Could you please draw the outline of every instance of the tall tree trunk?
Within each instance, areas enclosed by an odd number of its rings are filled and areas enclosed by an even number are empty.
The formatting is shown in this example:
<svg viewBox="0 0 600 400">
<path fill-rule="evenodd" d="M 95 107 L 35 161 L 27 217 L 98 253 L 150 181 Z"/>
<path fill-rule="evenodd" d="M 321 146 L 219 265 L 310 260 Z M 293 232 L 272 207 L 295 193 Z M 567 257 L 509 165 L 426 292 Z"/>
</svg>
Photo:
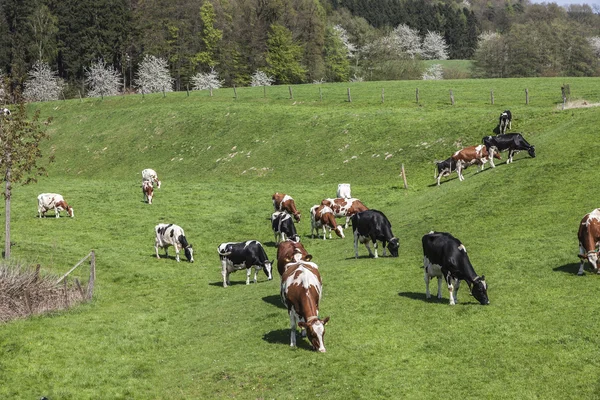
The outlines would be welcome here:
<svg viewBox="0 0 600 400">
<path fill-rule="evenodd" d="M 11 246 L 10 245 L 10 221 L 11 199 L 11 171 L 10 166 L 7 169 L 5 179 L 5 248 L 4 257 L 6 260 L 10 259 Z M 7 161 L 10 161 L 10 152 L 7 155 Z"/>
</svg>

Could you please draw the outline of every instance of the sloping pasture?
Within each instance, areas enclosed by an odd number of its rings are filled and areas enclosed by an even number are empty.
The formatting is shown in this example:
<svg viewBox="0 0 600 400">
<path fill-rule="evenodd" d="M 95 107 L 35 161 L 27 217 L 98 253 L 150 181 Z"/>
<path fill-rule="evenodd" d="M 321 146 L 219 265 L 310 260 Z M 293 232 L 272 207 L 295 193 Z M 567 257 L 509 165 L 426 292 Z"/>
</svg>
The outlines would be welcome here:
<svg viewBox="0 0 600 400">
<path fill-rule="evenodd" d="M 596 193 L 600 113 L 595 107 L 560 111 L 560 85 L 570 83 L 572 97 L 594 103 L 600 102 L 600 80 L 567 78 L 422 82 L 388 82 L 351 84 L 352 103 L 347 102 L 347 85 L 321 85 L 309 85 L 293 87 L 293 100 L 285 87 L 249 88 L 220 90 L 212 97 L 202 92 L 123 97 L 31 105 L 54 117 L 46 150 L 56 153 L 56 162 L 49 166 L 49 176 L 30 186 L 16 188 L 13 198 L 13 258 L 20 263 L 41 263 L 47 271 L 62 274 L 93 248 L 97 255 L 97 275 L 95 300 L 68 311 L 0 324 L 0 398 L 101 399 L 185 399 L 218 398 L 262 399 L 325 398 L 329 399 L 456 398 L 599 398 L 600 350 L 598 304 L 600 277 L 588 271 L 578 278 L 577 227 L 582 215 L 599 206 Z M 261 271 L 258 284 L 245 285 L 245 273 L 232 274 L 232 287 L 223 289 L 216 248 L 220 242 L 260 239 L 272 259 L 276 252 L 268 220 L 272 211 L 271 196 L 276 190 L 293 195 L 304 217 L 297 226 L 303 242 L 320 267 L 324 285 L 321 316 L 332 316 L 325 335 L 326 354 L 313 353 L 304 339 L 297 349 L 289 349 L 289 320 L 279 298 L 278 276 L 269 282 Z M 333 195 L 338 183 L 351 182 L 353 195 L 387 215 L 401 243 L 399 258 L 369 259 L 362 244 L 355 260 L 350 229 L 345 239 L 310 239 L 309 207 Z M 446 287 L 441 301 L 425 299 L 420 238 L 431 230 L 450 231 L 465 244 L 477 273 L 487 276 L 491 306 L 481 306 L 469 295 L 467 285 L 460 288 L 457 306 L 449 307 Z M 513 131 L 521 132 L 537 151 L 536 159 L 518 153 L 513 164 L 477 172 L 469 167 L 462 183 L 453 175 L 434 187 L 432 160 L 448 158 L 460 145 L 479 144 L 483 135 L 491 134 L 502 109 L 513 111 Z M 154 256 L 153 226 L 163 221 L 181 224 L 196 252 L 194 264 Z M 75 218 L 37 218 L 36 195 L 49 191 L 61 193 L 75 209 Z M 140 171 L 148 167 L 156 169 L 163 183 L 152 205 L 142 203 Z M 399 172 L 404 163 L 410 189 L 404 190 Z M 449 89 L 453 89 L 456 105 L 449 105 Z M 530 105 L 525 105 L 525 87 L 530 91 Z M 420 103 L 415 103 L 415 87 L 419 87 Z M 490 105 L 490 89 L 494 91 L 496 104 Z"/>
</svg>

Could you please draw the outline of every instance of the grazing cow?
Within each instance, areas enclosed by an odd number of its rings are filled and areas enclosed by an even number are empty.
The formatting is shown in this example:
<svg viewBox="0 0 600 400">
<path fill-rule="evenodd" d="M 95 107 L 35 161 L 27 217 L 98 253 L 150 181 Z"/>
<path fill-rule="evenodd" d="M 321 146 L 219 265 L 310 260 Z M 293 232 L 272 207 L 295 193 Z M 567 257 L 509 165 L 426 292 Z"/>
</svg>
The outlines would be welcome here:
<svg viewBox="0 0 600 400">
<path fill-rule="evenodd" d="M 587 260 L 596 273 L 600 273 L 599 266 L 600 238 L 600 207 L 585 215 L 581 221 L 578 232 L 579 248 L 580 267 L 578 273 L 581 276 L 584 272 L 584 265 Z"/>
<path fill-rule="evenodd" d="M 223 288 L 231 284 L 229 277 L 232 272 L 246 268 L 247 278 L 245 284 L 249 286 L 251 270 L 254 265 L 255 269 L 254 278 L 254 283 L 257 283 L 257 271 L 262 268 L 267 276 L 268 280 L 272 280 L 272 261 L 269 261 L 266 253 L 261 243 L 255 240 L 251 240 L 243 242 L 235 243 L 233 242 L 223 243 L 218 246 L 218 253 L 220 257 L 223 281 Z"/>
<path fill-rule="evenodd" d="M 286 194 L 281 193 L 277 193 L 273 194 L 272 198 L 275 211 L 284 211 L 294 216 L 295 221 L 298 222 L 300 221 L 301 214 L 297 211 L 294 199 L 290 196 Z"/>
<path fill-rule="evenodd" d="M 487 286 L 484 276 L 478 276 L 475 272 L 473 267 L 470 261 L 465 248 L 460 241 L 448 233 L 442 232 L 431 232 L 423 236 L 422 241 L 424 257 L 424 275 L 426 286 L 426 297 L 430 298 L 429 289 L 429 279 L 434 276 L 438 277 L 438 298 L 441 298 L 440 290 L 441 286 L 440 276 L 443 276 L 448 286 L 450 301 L 449 305 L 455 305 L 460 280 L 465 280 L 469 286 L 472 295 L 483 305 L 489 304 L 489 300 L 487 294 Z"/>
<path fill-rule="evenodd" d="M 313 256 L 309 254 L 301 243 L 289 240 L 285 240 L 278 244 L 277 249 L 277 266 L 280 277 L 284 273 L 286 264 L 291 260 L 295 259 L 296 255 L 300 257 L 295 261 L 311 261 Z"/>
<path fill-rule="evenodd" d="M 351 198 L 351 189 L 350 184 L 346 183 L 341 183 L 343 184 L 338 184 L 338 187 L 336 197 L 339 198 Z"/>
<path fill-rule="evenodd" d="M 152 169 L 144 169 L 142 172 L 142 182 L 144 182 L 148 181 L 152 183 L 157 185 L 157 189 L 161 187 L 161 181 L 159 180 L 158 179 L 156 171 Z"/>
<path fill-rule="evenodd" d="M 495 156 L 496 153 L 508 150 L 509 152 L 506 163 L 512 163 L 514 154 L 525 149 L 532 158 L 536 158 L 535 148 L 526 141 L 520 133 L 510 133 L 494 136 L 485 136 L 482 140 L 489 154 Z M 490 162 L 492 168 L 496 167 L 495 166 L 492 158 Z"/>
<path fill-rule="evenodd" d="M 355 258 L 358 258 L 358 242 L 365 244 L 369 252 L 370 257 L 378 258 L 378 249 L 377 240 L 381 241 L 383 248 L 383 256 L 386 256 L 386 243 L 392 257 L 398 257 L 399 239 L 394 236 L 391 229 L 391 224 L 387 218 L 382 212 L 375 210 L 367 210 L 356 214 L 352 218 L 352 224 L 354 239 Z M 373 242 L 375 251 L 373 255 L 368 242 Z"/>
<path fill-rule="evenodd" d="M 271 217 L 271 221 L 272 229 L 274 233 L 276 243 L 289 239 L 299 243 L 300 237 L 297 233 L 294 223 L 289 213 L 278 211 L 273 213 Z"/>
<path fill-rule="evenodd" d="M 331 208 L 325 205 L 315 205 L 310 209 L 311 221 L 311 237 L 314 238 L 314 231 L 318 232 L 321 227 L 323 230 L 323 240 L 326 240 L 326 233 L 329 232 L 329 238 L 332 238 L 331 230 L 335 230 L 337 236 L 344 238 L 343 229 L 341 225 L 337 225 L 334 214 Z"/>
<path fill-rule="evenodd" d="M 302 329 L 303 336 L 307 335 L 313 349 L 322 352 L 326 351 L 324 344 L 325 326 L 329 320 L 329 316 L 322 320 L 318 316 L 319 301 L 322 295 L 322 282 L 317 264 L 307 261 L 299 260 L 296 258 L 287 264 L 281 280 L 281 297 L 284 304 L 288 310 L 290 321 L 290 347 L 296 347 L 296 327 L 300 326 Z"/>
<path fill-rule="evenodd" d="M 453 154 L 452 159 L 456 161 L 456 170 L 460 181 L 464 181 L 464 177 L 462 174 L 462 170 L 471 165 L 477 164 L 478 168 L 478 172 L 484 169 L 485 163 L 492 160 L 485 146 L 481 145 L 476 146 L 470 146 L 457 151 Z M 494 157 L 501 159 L 500 155 L 497 152 Z"/>
<path fill-rule="evenodd" d="M 502 112 L 499 118 L 499 130 L 500 134 L 505 134 L 506 132 L 507 126 L 510 130 L 511 128 L 512 115 L 510 111 L 511 110 L 504 110 L 506 111 Z"/>
<path fill-rule="evenodd" d="M 336 218 L 337 217 L 346 217 L 344 229 L 348 228 L 349 221 L 352 216 L 357 213 L 364 211 L 368 209 L 361 201 L 355 198 L 329 198 L 322 200 L 321 205 L 325 205 L 331 208 Z"/>
<path fill-rule="evenodd" d="M 457 171 L 457 162 L 451 157 L 441 162 L 436 161 L 436 167 L 433 178 L 437 180 L 437 184 L 439 187 L 441 178 L 448 176 L 453 172 Z M 465 169 L 468 166 L 464 166 Z"/>
<path fill-rule="evenodd" d="M 194 263 L 192 245 L 188 243 L 183 230 L 180 226 L 173 224 L 163 224 L 155 225 L 155 231 L 156 235 L 155 244 L 156 257 L 160 260 L 159 252 L 159 248 L 163 248 L 165 251 L 165 256 L 168 257 L 168 246 L 174 246 L 176 253 L 176 261 L 180 262 L 179 252 L 182 248 L 186 257 L 190 263 Z"/>
<path fill-rule="evenodd" d="M 38 217 L 40 218 L 45 215 L 48 210 L 54 210 L 55 214 L 55 218 L 60 218 L 60 211 L 66 210 L 68 215 L 71 217 L 74 217 L 74 211 L 72 207 L 67 204 L 62 195 L 53 193 L 43 193 L 38 196 Z"/>
<path fill-rule="evenodd" d="M 148 181 L 144 181 L 142 185 L 142 188 L 144 200 L 148 202 L 148 204 L 152 204 L 153 192 L 153 186 L 152 182 Z"/>
</svg>

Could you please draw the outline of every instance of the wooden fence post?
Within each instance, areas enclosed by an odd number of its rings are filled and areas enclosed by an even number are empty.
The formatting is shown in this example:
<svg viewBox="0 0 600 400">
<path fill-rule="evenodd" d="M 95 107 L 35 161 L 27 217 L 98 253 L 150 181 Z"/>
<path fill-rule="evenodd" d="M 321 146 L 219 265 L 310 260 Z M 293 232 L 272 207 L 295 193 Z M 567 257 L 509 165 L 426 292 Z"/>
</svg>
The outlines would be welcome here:
<svg viewBox="0 0 600 400">
<path fill-rule="evenodd" d="M 407 180 L 404 165 L 402 162 L 401 169 L 401 174 L 403 178 L 404 188 L 407 189 L 408 189 Z"/>
<path fill-rule="evenodd" d="M 416 102 L 418 105 L 419 101 L 419 90 L 420 89 L 416 88 Z"/>
<path fill-rule="evenodd" d="M 385 99 L 385 94 L 384 90 L 386 89 L 382 88 L 381 101 L 383 104 Z"/>
<path fill-rule="evenodd" d="M 29 315 L 31 315 L 33 314 L 33 310 L 30 297 L 27 289 L 25 289 L 24 292 L 24 299 L 27 310 Z"/>
<path fill-rule="evenodd" d="M 525 89 L 526 101 L 526 105 L 530 104 L 529 103 L 529 93 L 527 88 Z"/>
<path fill-rule="evenodd" d="M 81 296 L 81 299 L 84 300 L 85 300 L 85 295 L 80 283 L 78 279 L 76 277 L 75 282 L 76 286 Z"/>
<path fill-rule="evenodd" d="M 165 88 L 163 85 L 163 98 L 167 97 L 166 96 Z"/>
<path fill-rule="evenodd" d="M 450 95 L 451 105 L 454 105 L 455 103 L 452 89 L 450 89 Z"/>
<path fill-rule="evenodd" d="M 96 273 L 95 268 L 95 253 L 92 249 L 91 253 L 90 268 L 90 276 L 87 289 L 87 296 L 88 300 L 91 300 L 93 295 L 95 280 Z"/>
<path fill-rule="evenodd" d="M 213 88 L 212 87 L 208 88 L 210 89 L 210 97 L 213 97 Z"/>
<path fill-rule="evenodd" d="M 289 89 L 290 99 L 294 100 L 293 99 L 293 94 L 292 87 L 290 86 L 288 86 Z"/>
<path fill-rule="evenodd" d="M 491 104 L 494 105 L 494 95 L 493 88 L 490 93 L 491 99 Z"/>
<path fill-rule="evenodd" d="M 319 91 L 320 101 L 322 101 L 322 89 L 323 88 L 319 87 Z"/>
<path fill-rule="evenodd" d="M 263 98 L 266 98 L 266 86 L 263 86 Z"/>
<path fill-rule="evenodd" d="M 82 98 L 81 91 L 78 90 L 79 95 L 80 103 L 82 102 Z"/>
<path fill-rule="evenodd" d="M 65 308 L 69 308 L 68 290 L 67 287 L 67 281 L 66 278 L 63 282 L 63 290 L 64 294 Z"/>
<path fill-rule="evenodd" d="M 238 97 L 237 94 L 236 86 L 234 84 L 233 86 L 234 94 L 234 98 L 236 101 Z"/>
<path fill-rule="evenodd" d="M 189 97 L 190 93 L 189 92 L 189 84 L 187 85 L 186 86 L 187 97 Z"/>
<path fill-rule="evenodd" d="M 350 88 L 347 88 L 347 94 L 348 102 L 352 102 L 351 93 L 351 92 Z"/>
</svg>

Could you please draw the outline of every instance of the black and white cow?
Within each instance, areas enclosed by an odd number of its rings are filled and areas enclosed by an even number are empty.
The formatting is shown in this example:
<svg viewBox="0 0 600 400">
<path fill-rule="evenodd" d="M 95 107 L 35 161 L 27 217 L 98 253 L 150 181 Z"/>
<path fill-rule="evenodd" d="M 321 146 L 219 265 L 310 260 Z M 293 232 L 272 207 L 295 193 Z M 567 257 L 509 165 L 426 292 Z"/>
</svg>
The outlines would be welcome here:
<svg viewBox="0 0 600 400">
<path fill-rule="evenodd" d="M 271 220 L 272 229 L 275 236 L 275 240 L 277 244 L 288 239 L 298 242 L 300 241 L 300 236 L 298 235 L 291 215 L 286 212 L 280 211 L 272 213 Z"/>
<path fill-rule="evenodd" d="M 445 160 L 440 162 L 436 161 L 436 167 L 433 178 L 437 180 L 437 184 L 439 187 L 441 178 L 448 176 L 453 172 L 457 171 L 457 161 L 451 157 Z M 465 167 L 462 169 L 466 169 L 466 165 Z"/>
<path fill-rule="evenodd" d="M 354 239 L 355 258 L 358 258 L 358 242 L 365 244 L 369 252 L 370 257 L 378 258 L 378 249 L 377 240 L 381 241 L 383 246 L 383 255 L 386 256 L 386 243 L 392 257 L 398 257 L 399 241 L 393 234 L 391 228 L 391 224 L 385 215 L 380 211 L 371 209 L 356 214 L 352 216 L 352 224 Z M 373 242 L 375 251 L 373 255 L 368 242 Z"/>
<path fill-rule="evenodd" d="M 272 261 L 269 261 L 266 253 L 261 243 L 255 240 L 250 240 L 243 242 L 235 243 L 233 242 L 223 243 L 218 246 L 218 253 L 221 259 L 221 263 L 223 282 L 223 287 L 227 287 L 230 283 L 229 276 L 232 272 L 246 268 L 247 272 L 246 285 L 250 283 L 250 278 L 251 268 L 255 266 L 254 283 L 257 282 L 257 271 L 262 268 L 267 276 L 268 280 L 272 280 Z"/>
<path fill-rule="evenodd" d="M 502 112 L 499 118 L 499 133 L 501 134 L 505 134 L 506 132 L 507 127 L 511 130 L 512 115 L 510 111 L 511 110 L 504 110 L 506 111 Z"/>
<path fill-rule="evenodd" d="M 0 108 L 0 114 L 1 116 L 5 116 L 7 117 L 11 115 L 11 111 L 7 108 Z"/>
<path fill-rule="evenodd" d="M 494 136 L 485 136 L 482 140 L 489 154 L 491 167 L 495 167 L 493 159 L 495 152 L 509 151 L 507 162 L 506 163 L 512 163 L 513 155 L 519 151 L 526 150 L 531 157 L 535 158 L 536 155 L 534 146 L 529 144 L 520 133 L 511 133 Z"/>
<path fill-rule="evenodd" d="M 466 249 L 463 244 L 449 233 L 433 231 L 423 236 L 422 241 L 424 257 L 424 277 L 426 285 L 426 297 L 430 299 L 429 288 L 429 280 L 433 277 L 438 277 L 438 298 L 441 298 L 441 277 L 444 278 L 448 286 L 450 301 L 449 305 L 455 305 L 457 292 L 459 287 L 460 280 L 465 280 L 471 289 L 471 294 L 483 305 L 489 304 L 489 300 L 487 294 L 487 286 L 484 276 L 477 276 L 467 254 Z"/>
<path fill-rule="evenodd" d="M 158 224 L 155 228 L 156 238 L 155 245 L 156 257 L 160 259 L 158 251 L 160 247 L 165 249 L 165 254 L 168 258 L 168 246 L 174 246 L 176 253 L 176 259 L 178 263 L 180 260 L 179 255 L 180 249 L 184 249 L 184 253 L 188 261 L 194 263 L 192 245 L 188 243 L 183 230 L 180 226 L 173 224 Z"/>
</svg>

